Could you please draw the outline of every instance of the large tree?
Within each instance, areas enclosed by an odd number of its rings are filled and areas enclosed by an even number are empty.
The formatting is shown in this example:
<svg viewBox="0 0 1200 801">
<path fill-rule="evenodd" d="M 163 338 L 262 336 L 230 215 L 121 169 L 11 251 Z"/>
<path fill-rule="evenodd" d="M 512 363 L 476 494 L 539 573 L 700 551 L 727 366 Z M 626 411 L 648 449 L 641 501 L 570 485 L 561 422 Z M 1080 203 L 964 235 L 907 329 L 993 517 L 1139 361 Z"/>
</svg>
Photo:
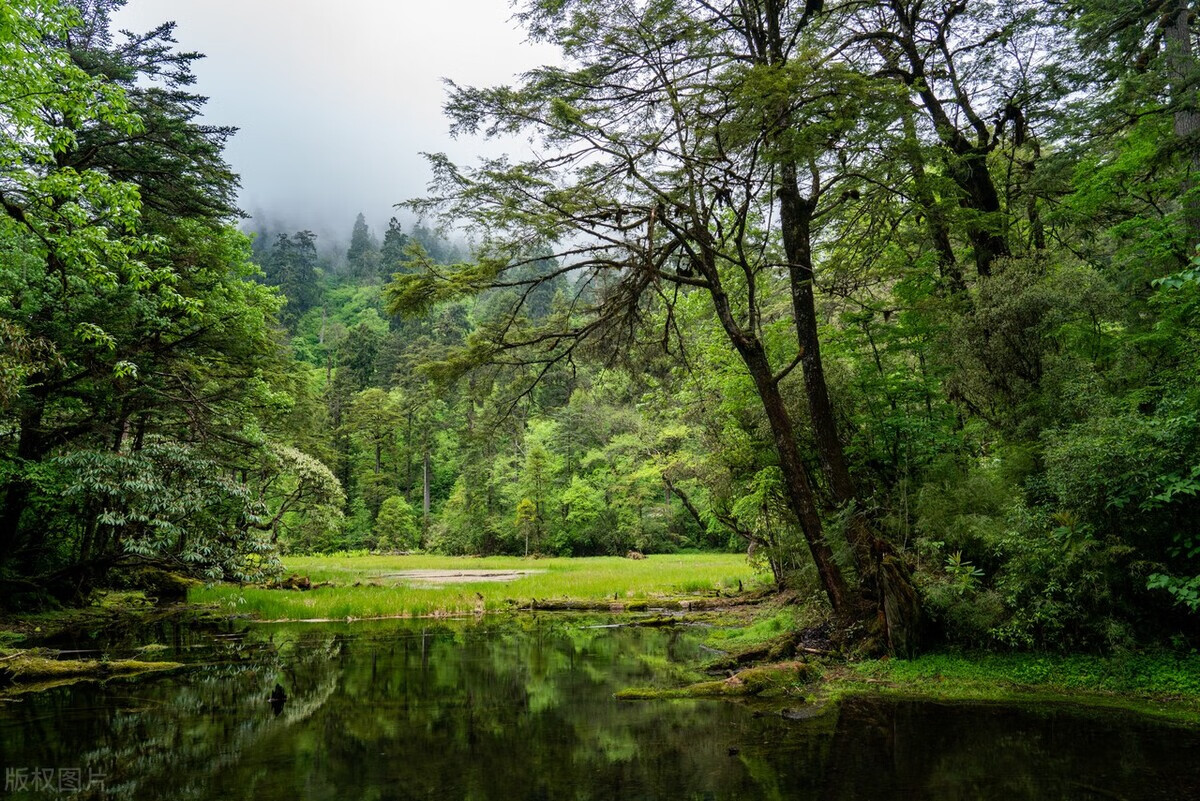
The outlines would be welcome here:
<svg viewBox="0 0 1200 801">
<path fill-rule="evenodd" d="M 893 571 L 891 603 L 875 590 L 875 556 L 863 527 L 849 528 L 855 563 L 838 565 L 821 515 L 825 502 L 803 451 L 795 410 L 780 388 L 797 366 L 803 365 L 810 423 L 838 505 L 854 501 L 821 368 L 814 301 L 811 241 L 817 220 L 853 197 L 854 142 L 876 123 L 865 107 L 871 84 L 824 49 L 809 33 L 814 14 L 804 4 L 740 2 L 716 7 L 706 3 L 645 2 L 631 5 L 594 1 L 532 3 L 522 18 L 534 35 L 562 46 L 570 67 L 540 67 L 520 86 L 483 89 L 455 87 L 448 108 L 456 132 L 534 132 L 551 156 L 518 162 L 498 158 L 469 171 L 435 157 L 441 195 L 414 205 L 466 223 L 484 236 L 477 264 L 401 277 L 388 289 L 393 310 L 419 309 L 449 295 L 493 289 L 512 290 L 510 305 L 473 343 L 474 359 L 517 359 L 540 366 L 540 374 L 573 359 L 581 344 L 597 339 L 620 349 L 645 335 L 642 324 L 653 309 L 666 309 L 664 341 L 676 334 L 669 310 L 678 293 L 702 292 L 753 382 L 771 431 L 788 506 L 802 530 L 829 603 L 841 614 L 862 611 L 864 599 L 846 578 L 845 567 L 852 567 L 871 590 L 865 602 L 888 615 L 898 649 L 907 649 L 914 598 L 901 570 Z M 764 315 L 774 292 L 791 296 L 797 342 L 787 353 L 770 351 L 763 336 Z M 538 287 L 562 274 L 574 277 L 573 296 L 558 314 L 536 321 L 528 306 Z M 523 268 L 548 254 L 561 267 L 531 277 Z"/>
</svg>

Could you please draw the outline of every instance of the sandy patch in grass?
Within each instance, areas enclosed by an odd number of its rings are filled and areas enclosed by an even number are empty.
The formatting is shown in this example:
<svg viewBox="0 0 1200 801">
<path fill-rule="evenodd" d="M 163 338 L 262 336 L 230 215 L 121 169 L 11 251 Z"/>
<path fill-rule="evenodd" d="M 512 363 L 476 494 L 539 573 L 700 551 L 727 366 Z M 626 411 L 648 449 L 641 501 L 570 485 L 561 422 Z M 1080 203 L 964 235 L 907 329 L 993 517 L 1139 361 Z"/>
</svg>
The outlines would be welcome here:
<svg viewBox="0 0 1200 801">
<path fill-rule="evenodd" d="M 397 580 L 429 586 L 441 586 L 447 584 L 456 584 L 481 582 L 498 583 L 510 582 L 527 576 L 547 572 L 543 570 L 497 570 L 475 569 L 443 570 L 431 569 L 418 569 L 393 573 L 381 574 L 380 578 Z"/>
</svg>

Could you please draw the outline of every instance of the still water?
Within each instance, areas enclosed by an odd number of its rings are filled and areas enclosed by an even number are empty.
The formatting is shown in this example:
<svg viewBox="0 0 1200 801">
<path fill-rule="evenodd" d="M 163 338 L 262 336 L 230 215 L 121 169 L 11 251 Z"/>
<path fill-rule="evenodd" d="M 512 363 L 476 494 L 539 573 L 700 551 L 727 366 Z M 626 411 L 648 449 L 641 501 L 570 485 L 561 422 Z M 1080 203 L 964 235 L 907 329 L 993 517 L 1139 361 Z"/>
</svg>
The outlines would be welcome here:
<svg viewBox="0 0 1200 801">
<path fill-rule="evenodd" d="M 214 633 L 166 626 L 156 638 L 168 647 L 150 657 L 190 662 L 194 667 L 173 675 L 136 681 L 73 685 L 0 701 L 0 762 L 8 784 L 0 799 L 253 799 L 260 801 L 307 799 L 545 799 L 549 801 L 593 799 L 1200 799 L 1200 730 L 1155 724 L 1134 716 L 1089 713 L 1065 707 L 1027 708 L 858 700 L 807 721 L 717 701 L 616 702 L 612 694 L 621 687 L 663 682 L 701 647 L 690 629 L 595 628 L 580 620 L 562 617 L 513 624 L 402 622 L 245 627 Z M 288 695 L 282 706 L 267 701 L 278 683 Z"/>
</svg>

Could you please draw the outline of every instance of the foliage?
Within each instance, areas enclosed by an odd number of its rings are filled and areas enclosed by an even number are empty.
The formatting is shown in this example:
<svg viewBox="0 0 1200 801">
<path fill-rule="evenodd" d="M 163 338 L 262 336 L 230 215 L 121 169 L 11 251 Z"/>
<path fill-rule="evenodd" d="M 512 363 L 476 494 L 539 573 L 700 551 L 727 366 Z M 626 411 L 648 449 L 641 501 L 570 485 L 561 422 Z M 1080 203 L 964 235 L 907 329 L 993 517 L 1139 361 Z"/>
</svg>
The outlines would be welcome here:
<svg viewBox="0 0 1200 801">
<path fill-rule="evenodd" d="M 63 495 L 95 516 L 95 529 L 86 533 L 81 548 L 85 555 L 93 549 L 132 555 L 158 563 L 171 570 L 215 580 L 254 581 L 274 574 L 278 568 L 269 532 L 267 509 L 245 485 L 236 481 L 188 447 L 172 443 L 150 443 L 136 453 L 124 454 L 76 450 L 53 461 L 62 472 Z"/>
<path fill-rule="evenodd" d="M 6 91 L 0 105 L 0 193 L 4 214 L 0 219 L 0 295 L 6 299 L 0 327 L 7 348 L 0 362 L 4 417 L 0 449 L 0 580 L 15 582 L 18 592 L 84 596 L 116 564 L 133 560 L 156 562 L 206 578 L 259 579 L 276 568 L 276 537 L 294 524 L 315 525 L 341 497 L 331 475 L 289 444 L 280 424 L 306 397 L 276 330 L 279 296 L 256 282 L 247 239 L 233 228 L 236 177 L 221 158 L 230 130 L 197 122 L 205 99 L 188 91 L 197 54 L 176 50 L 171 22 L 119 42 L 109 29 L 109 14 L 122 3 L 111 0 L 81 0 L 68 6 L 48 2 L 5 4 L 0 39 L 0 60 Z"/>
<path fill-rule="evenodd" d="M 395 550 L 408 551 L 420 547 L 420 533 L 416 513 L 402 496 L 391 496 L 383 501 L 375 520 L 374 534 L 377 538 L 377 547 L 383 550 Z"/>
<path fill-rule="evenodd" d="M 390 219 L 379 242 L 360 213 L 341 244 L 321 250 L 312 231 L 262 230 L 253 244 L 233 229 L 237 180 L 221 157 L 230 130 L 203 125 L 190 67 L 199 55 L 176 50 L 170 23 L 128 40 L 107 28 L 116 0 L 18 0 L 0 11 L 0 285 L 0 581 L 56 583 L 61 594 L 85 591 L 113 561 L 172 561 L 206 577 L 258 578 L 284 553 L 427 549 L 443 554 L 588 556 L 742 549 L 803 598 L 866 619 L 911 572 L 932 637 L 983 648 L 1124 650 L 1143 640 L 1193 642 L 1200 633 L 1200 261 L 1200 117 L 1195 112 L 1195 19 L 1086 1 L 964 4 L 529 0 L 517 12 L 533 39 L 560 47 L 565 57 L 501 87 L 451 87 L 447 110 L 454 132 L 533 136 L 536 153 L 464 166 L 434 154 L 431 196 L 410 201 L 416 224 Z M 445 239 L 450 230 L 470 230 L 470 247 Z"/>
</svg>

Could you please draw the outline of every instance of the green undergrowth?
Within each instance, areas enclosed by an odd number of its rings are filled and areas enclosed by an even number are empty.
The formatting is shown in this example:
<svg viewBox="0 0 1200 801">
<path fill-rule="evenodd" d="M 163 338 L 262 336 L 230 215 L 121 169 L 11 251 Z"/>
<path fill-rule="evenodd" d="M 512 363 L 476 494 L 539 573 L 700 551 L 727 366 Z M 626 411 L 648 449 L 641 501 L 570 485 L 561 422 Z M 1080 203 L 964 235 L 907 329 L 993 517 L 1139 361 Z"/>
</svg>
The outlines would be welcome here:
<svg viewBox="0 0 1200 801">
<path fill-rule="evenodd" d="M 285 560 L 285 572 L 308 577 L 314 584 L 331 584 L 304 591 L 218 585 L 193 589 L 188 596 L 192 603 L 211 605 L 232 613 L 247 614 L 266 620 L 293 620 L 448 615 L 500 611 L 528 605 L 532 601 L 564 600 L 605 601 L 618 605 L 688 596 L 710 597 L 756 586 L 761 580 L 742 554 L 690 554 L 682 555 L 654 555 L 638 561 L 617 557 L 525 559 L 512 557 L 469 558 L 420 555 L 410 556 L 381 556 L 293 557 Z M 430 585 L 390 575 L 411 570 L 507 570 L 538 571 L 506 582 L 468 581 Z"/>
<path fill-rule="evenodd" d="M 706 645 L 723 651 L 733 653 L 760 646 L 789 633 L 820 622 L 822 613 L 810 606 L 771 604 L 753 611 L 751 619 L 747 621 L 734 621 L 735 625 L 719 625 L 712 628 L 705 636 Z"/>
<path fill-rule="evenodd" d="M 911 660 L 867 660 L 829 669 L 821 692 L 830 697 L 853 693 L 876 693 L 950 701 L 995 702 L 1066 702 L 1098 707 L 1117 708 L 1200 725 L 1200 654 L 1134 653 L 1104 657 L 1085 655 L 931 653 Z"/>
<path fill-rule="evenodd" d="M 3 655 L 9 649 L 17 645 L 25 640 L 27 636 L 24 632 L 8 630 L 0 630 L 0 655 Z"/>
</svg>

